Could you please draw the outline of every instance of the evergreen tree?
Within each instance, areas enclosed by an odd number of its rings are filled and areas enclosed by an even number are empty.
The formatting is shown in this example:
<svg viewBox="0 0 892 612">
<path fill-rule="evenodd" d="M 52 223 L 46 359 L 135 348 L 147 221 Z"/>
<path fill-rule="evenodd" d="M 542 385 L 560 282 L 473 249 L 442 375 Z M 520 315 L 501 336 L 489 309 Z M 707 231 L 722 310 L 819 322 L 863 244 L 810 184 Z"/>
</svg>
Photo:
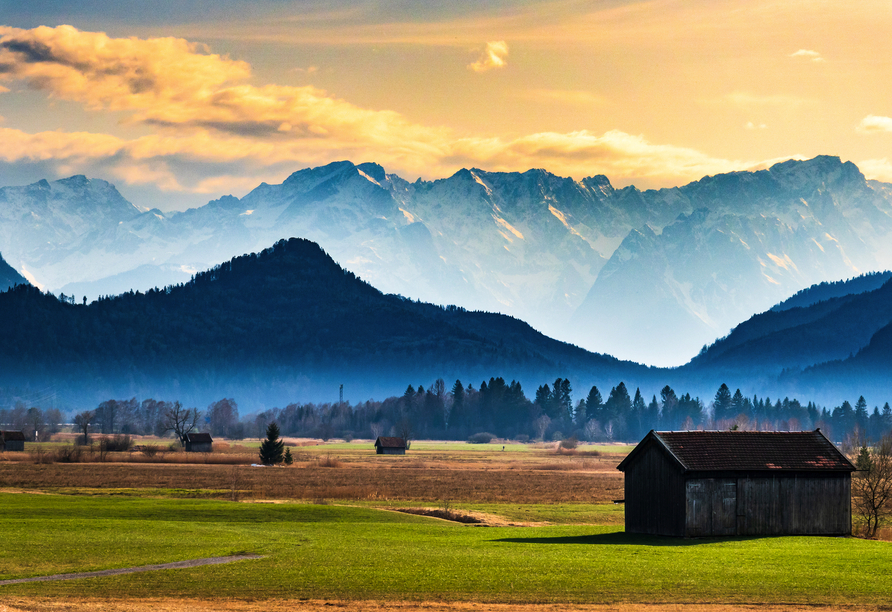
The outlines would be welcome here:
<svg viewBox="0 0 892 612">
<path fill-rule="evenodd" d="M 293 463 L 293 457 L 290 451 L 290 448 L 286 448 L 284 454 L 283 461 L 285 465 L 292 465 Z"/>
<path fill-rule="evenodd" d="M 591 387 L 585 402 L 586 416 L 586 420 L 590 420 L 594 419 L 600 421 L 602 416 L 603 404 L 603 399 L 596 385 Z"/>
<path fill-rule="evenodd" d="M 605 404 L 604 413 L 606 423 L 612 424 L 615 438 L 619 438 L 625 434 L 632 406 L 632 399 L 629 394 L 624 382 L 620 382 L 617 386 L 612 388 L 608 398 Z"/>
<path fill-rule="evenodd" d="M 867 433 L 868 420 L 869 416 L 867 410 L 867 403 L 862 394 L 856 403 L 854 413 L 854 426 L 863 434 Z"/>
<path fill-rule="evenodd" d="M 280 432 L 278 426 L 275 422 L 271 422 L 268 426 L 266 432 L 267 439 L 262 442 L 260 448 L 260 462 L 264 465 L 273 465 L 281 463 L 284 457 L 284 442 L 279 437 Z"/>
<path fill-rule="evenodd" d="M 661 391 L 661 417 L 662 427 L 671 430 L 678 428 L 676 413 L 678 404 L 678 399 L 675 392 L 670 386 L 666 385 Z"/>
<path fill-rule="evenodd" d="M 729 418 L 735 418 L 745 412 L 745 405 L 746 399 L 742 394 L 739 388 L 735 392 L 733 398 L 732 396 Z"/>
<path fill-rule="evenodd" d="M 714 419 L 717 421 L 730 418 L 731 407 L 733 398 L 729 389 L 725 383 L 722 383 L 715 396 L 714 401 Z"/>
<path fill-rule="evenodd" d="M 569 379 L 563 379 L 559 378 L 555 380 L 552 392 L 552 405 L 553 414 L 549 414 L 553 419 L 557 418 L 569 423 L 572 419 L 572 402 L 571 393 L 572 391 Z"/>
<path fill-rule="evenodd" d="M 659 404 L 654 394 L 650 403 L 647 408 L 647 416 L 645 420 L 647 430 L 658 428 L 659 414 Z"/>
<path fill-rule="evenodd" d="M 642 439 L 647 430 L 645 427 L 646 414 L 647 406 L 640 392 L 640 388 L 636 388 L 636 392 L 631 407 L 632 421 L 635 425 L 635 430 L 633 434 L 634 439 Z"/>
</svg>

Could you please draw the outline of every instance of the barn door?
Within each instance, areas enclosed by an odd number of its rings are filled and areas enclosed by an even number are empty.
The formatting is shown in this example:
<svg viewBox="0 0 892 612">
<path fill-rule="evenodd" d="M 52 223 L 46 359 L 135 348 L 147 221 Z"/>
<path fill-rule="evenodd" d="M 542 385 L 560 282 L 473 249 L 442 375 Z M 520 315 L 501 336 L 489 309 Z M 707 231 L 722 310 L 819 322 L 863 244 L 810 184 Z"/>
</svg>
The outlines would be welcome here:
<svg viewBox="0 0 892 612">
<path fill-rule="evenodd" d="M 686 536 L 691 537 L 737 535 L 737 492 L 736 479 L 709 479 L 690 480 L 686 484 Z"/>
<path fill-rule="evenodd" d="M 716 499 L 716 514 L 714 518 L 713 524 L 715 535 L 737 535 L 737 484 L 735 479 L 730 480 L 723 479 L 718 481 L 716 491 L 718 499 Z"/>
</svg>

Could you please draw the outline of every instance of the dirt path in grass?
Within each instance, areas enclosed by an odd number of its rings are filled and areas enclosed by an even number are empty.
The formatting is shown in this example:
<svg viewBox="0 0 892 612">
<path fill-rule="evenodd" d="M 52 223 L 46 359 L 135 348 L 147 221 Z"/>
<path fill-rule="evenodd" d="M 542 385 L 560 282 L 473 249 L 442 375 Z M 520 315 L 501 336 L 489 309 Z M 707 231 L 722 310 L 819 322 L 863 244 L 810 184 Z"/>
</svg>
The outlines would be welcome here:
<svg viewBox="0 0 892 612">
<path fill-rule="evenodd" d="M 242 560 L 263 558 L 261 555 L 236 555 L 232 556 L 215 557 L 189 560 L 162 564 L 112 569 L 88 572 L 60 574 L 16 579 L 0 580 L 0 586 L 34 582 L 40 582 L 78 579 L 111 576 L 160 570 L 188 568 L 209 565 L 215 565 L 229 563 Z M 4 609 L 0 607 L 0 612 Z"/>
<path fill-rule="evenodd" d="M 496 604 L 482 603 L 402 602 L 317 600 L 261 600 L 255 601 L 233 600 L 157 599 L 126 600 L 98 599 L 18 598 L 6 598 L 0 605 L 0 612 L 242 612 L 329 612 L 340 609 L 356 612 L 412 612 L 418 610 L 426 612 L 702 612 L 821 612 L 825 611 L 864 612 L 886 609 L 874 606 L 836 606 L 784 604 L 596 604 Z"/>
</svg>

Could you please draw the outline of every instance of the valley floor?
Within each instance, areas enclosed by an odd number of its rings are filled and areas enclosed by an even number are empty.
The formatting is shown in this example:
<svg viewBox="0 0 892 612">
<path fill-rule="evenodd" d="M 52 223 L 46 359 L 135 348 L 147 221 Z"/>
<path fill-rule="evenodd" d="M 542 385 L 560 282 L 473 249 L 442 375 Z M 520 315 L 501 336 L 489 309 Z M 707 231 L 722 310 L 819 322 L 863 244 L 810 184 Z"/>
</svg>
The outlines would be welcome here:
<svg viewBox="0 0 892 612">
<path fill-rule="evenodd" d="M 375 456 L 365 443 L 293 446 L 298 463 L 288 468 L 258 468 L 242 462 L 214 463 L 225 453 L 213 453 L 206 464 L 147 463 L 137 455 L 118 455 L 108 462 L 54 464 L 0 460 L 0 529 L 6 543 L 0 549 L 0 580 L 155 565 L 211 557 L 254 555 L 262 557 L 224 564 L 53 582 L 0 585 L 0 612 L 49 611 L 178 612 L 182 610 L 248 612 L 287 610 L 313 612 L 335 608 L 372 612 L 493 610 L 499 612 L 670 610 L 685 612 L 747 610 L 880 610 L 892 606 L 892 582 L 888 581 L 892 543 L 854 538 L 731 538 L 690 540 L 624 534 L 622 507 L 611 502 L 622 495 L 622 478 L 614 467 L 629 449 L 622 447 L 582 447 L 573 454 L 559 454 L 549 445 L 477 445 L 418 442 L 406 457 Z M 248 462 L 255 451 L 247 442 L 238 450 Z M 479 523 L 467 524 L 436 517 L 471 517 Z M 407 509 L 435 515 L 406 514 Z"/>
</svg>

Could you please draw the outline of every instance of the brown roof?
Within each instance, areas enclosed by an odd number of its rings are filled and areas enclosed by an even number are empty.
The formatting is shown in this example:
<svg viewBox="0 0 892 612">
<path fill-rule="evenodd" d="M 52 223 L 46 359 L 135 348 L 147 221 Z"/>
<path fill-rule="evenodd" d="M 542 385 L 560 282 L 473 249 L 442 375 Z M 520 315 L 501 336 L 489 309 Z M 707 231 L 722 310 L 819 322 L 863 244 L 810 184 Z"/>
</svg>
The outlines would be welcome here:
<svg viewBox="0 0 892 612">
<path fill-rule="evenodd" d="M 404 440 L 400 437 L 378 437 L 375 442 L 375 446 L 380 446 L 383 448 L 406 448 L 406 444 Z"/>
<path fill-rule="evenodd" d="M 1 433 L 3 441 L 26 441 L 26 437 L 22 431 L 2 431 Z"/>
<path fill-rule="evenodd" d="M 685 471 L 773 471 L 777 470 L 800 471 L 854 471 L 856 467 L 819 431 L 821 430 L 801 432 L 686 431 L 682 432 L 652 432 L 617 466 L 622 472 L 639 450 L 649 443 L 658 443 L 671 454 Z"/>
<path fill-rule="evenodd" d="M 190 433 L 185 436 L 187 440 L 191 443 L 212 443 L 212 436 L 208 433 Z"/>
</svg>

